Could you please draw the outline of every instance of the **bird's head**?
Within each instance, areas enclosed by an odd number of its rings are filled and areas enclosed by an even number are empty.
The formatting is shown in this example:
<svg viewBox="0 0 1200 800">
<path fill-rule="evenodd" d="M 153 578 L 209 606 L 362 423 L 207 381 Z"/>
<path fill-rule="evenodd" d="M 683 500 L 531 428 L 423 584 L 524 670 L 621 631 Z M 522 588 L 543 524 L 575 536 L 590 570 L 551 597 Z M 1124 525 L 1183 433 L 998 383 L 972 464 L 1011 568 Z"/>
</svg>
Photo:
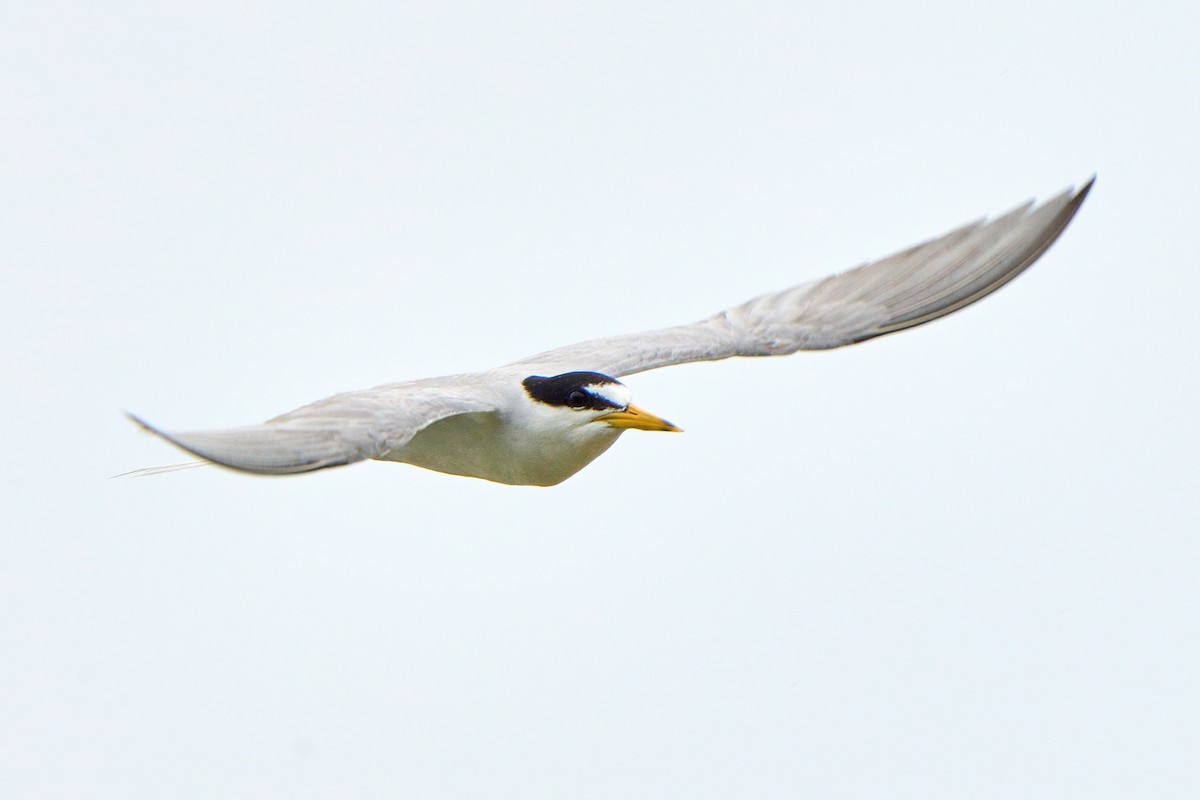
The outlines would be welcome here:
<svg viewBox="0 0 1200 800">
<path fill-rule="evenodd" d="M 676 426 L 631 404 L 631 396 L 627 387 L 612 377 L 592 372 L 571 372 L 549 377 L 529 375 L 522 383 L 528 397 L 537 405 L 559 415 L 563 422 L 582 428 L 591 428 L 593 424 L 603 429 L 636 429 L 654 431 L 681 431 Z"/>
</svg>

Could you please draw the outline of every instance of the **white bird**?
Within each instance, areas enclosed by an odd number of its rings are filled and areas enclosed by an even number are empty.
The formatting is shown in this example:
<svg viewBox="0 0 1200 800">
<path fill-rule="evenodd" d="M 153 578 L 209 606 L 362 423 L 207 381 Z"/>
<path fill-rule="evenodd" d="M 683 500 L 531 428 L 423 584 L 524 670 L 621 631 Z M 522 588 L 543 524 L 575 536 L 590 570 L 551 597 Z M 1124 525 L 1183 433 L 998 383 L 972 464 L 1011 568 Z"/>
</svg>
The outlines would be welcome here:
<svg viewBox="0 0 1200 800">
<path fill-rule="evenodd" d="M 517 485 L 553 485 L 565 481 L 608 449 L 625 430 L 679 431 L 674 425 L 631 404 L 630 391 L 616 378 L 672 365 L 742 356 L 770 356 L 841 347 L 929 322 L 973 303 L 1009 282 L 1039 258 L 1068 225 L 1090 191 L 1094 178 L 1077 191 L 1068 190 L 1037 207 L 1031 201 L 995 219 L 976 221 L 935 239 L 846 272 L 762 296 L 692 324 L 589 341 L 548 351 L 490 371 L 390 384 L 328 397 L 257 425 L 214 431 L 167 433 L 130 414 L 135 423 L 204 461 L 251 473 L 280 475 L 307 472 L 369 459 L 402 462 L 437 471 Z M 178 468 L 166 467 L 138 471 L 143 474 Z"/>
</svg>

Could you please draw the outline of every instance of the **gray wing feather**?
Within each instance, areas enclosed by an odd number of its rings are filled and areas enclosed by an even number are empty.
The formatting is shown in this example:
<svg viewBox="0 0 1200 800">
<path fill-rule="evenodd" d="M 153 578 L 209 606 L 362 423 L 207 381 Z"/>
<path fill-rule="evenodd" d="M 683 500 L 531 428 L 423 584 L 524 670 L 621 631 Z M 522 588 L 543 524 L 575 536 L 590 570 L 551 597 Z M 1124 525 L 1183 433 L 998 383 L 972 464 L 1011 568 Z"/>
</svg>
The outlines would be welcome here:
<svg viewBox="0 0 1200 800">
<path fill-rule="evenodd" d="M 141 427 L 205 461 L 246 472 L 275 475 L 301 473 L 374 458 L 409 441 L 417 432 L 435 421 L 458 414 L 493 411 L 495 405 L 431 382 L 389 385 L 363 391 L 345 393 L 321 400 L 258 425 L 218 430 L 191 432 L 164 432 L 131 414 L 130 418 Z"/>
<path fill-rule="evenodd" d="M 880 260 L 842 273 L 762 296 L 695 323 L 649 332 L 604 338 L 553 350 L 513 364 L 543 371 L 590 370 L 617 377 L 676 364 L 733 357 L 784 355 L 798 351 L 836 348 L 920 325 L 951 313 L 989 295 L 1024 271 L 1056 240 L 1079 209 L 1094 182 L 1094 178 L 1077 191 L 1069 190 L 1036 207 L 1031 201 L 993 220 L 980 220 Z"/>
</svg>

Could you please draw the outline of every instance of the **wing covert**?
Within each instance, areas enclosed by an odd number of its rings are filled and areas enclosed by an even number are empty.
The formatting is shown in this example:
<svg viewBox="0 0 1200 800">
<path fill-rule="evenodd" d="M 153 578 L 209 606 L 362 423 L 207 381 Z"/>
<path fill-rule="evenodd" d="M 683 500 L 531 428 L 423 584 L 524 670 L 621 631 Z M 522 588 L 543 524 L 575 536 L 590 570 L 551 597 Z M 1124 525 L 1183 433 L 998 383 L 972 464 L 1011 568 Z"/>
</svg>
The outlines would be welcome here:
<svg viewBox="0 0 1200 800">
<path fill-rule="evenodd" d="M 994 219 L 973 222 L 934 239 L 848 271 L 761 296 L 697 322 L 654 331 L 610 337 L 575 344 L 527 358 L 513 364 L 546 371 L 589 370 L 617 377 L 677 364 L 742 356 L 770 356 L 845 346 L 926 323 L 971 304 L 1000 288 L 1029 267 L 1053 244 L 1077 212 L 1094 183 L 1094 177 L 1077 191 L 1068 190 L 1036 207 L 1032 201 Z"/>
<path fill-rule="evenodd" d="M 162 431 L 130 413 L 130 418 L 146 430 L 205 461 L 238 470 L 260 474 L 293 474 L 343 465 L 375 457 L 403 445 L 429 424 L 456 414 L 494 411 L 494 404 L 447 387 L 418 382 L 407 384 L 395 384 L 329 397 L 257 425 L 217 430 L 179 433 Z"/>
</svg>

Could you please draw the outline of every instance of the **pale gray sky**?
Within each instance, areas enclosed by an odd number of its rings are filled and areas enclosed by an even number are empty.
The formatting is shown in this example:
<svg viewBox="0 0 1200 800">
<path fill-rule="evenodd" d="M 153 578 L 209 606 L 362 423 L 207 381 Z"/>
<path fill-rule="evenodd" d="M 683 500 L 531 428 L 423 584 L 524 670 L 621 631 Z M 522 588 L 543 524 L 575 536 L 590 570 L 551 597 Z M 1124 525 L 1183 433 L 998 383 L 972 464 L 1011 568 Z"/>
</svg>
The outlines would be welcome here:
<svg viewBox="0 0 1200 800">
<path fill-rule="evenodd" d="M 1192 4 L 1046 3 L 504 4 L 147 4 L 9 3 L 0 13 L 0 230 L 7 282 L 0 301 L 8 379 L 0 557 L 0 796 L 7 798 L 893 798 L 1187 797 L 1200 793 L 1198 470 L 1195 202 L 1200 74 Z M 991 299 L 939 323 L 843 351 L 675 368 L 629 378 L 637 402 L 686 428 L 686 435 L 630 434 L 582 474 L 554 489 L 512 488 L 376 462 L 292 479 L 259 479 L 212 469 L 115 482 L 105 476 L 180 458 L 123 420 L 126 407 L 170 429 L 252 423 L 330 393 L 406 378 L 484 368 L 575 340 L 692 320 L 756 294 L 829 273 L 1089 178 L 1100 180 L 1077 220 L 1039 265 Z"/>
</svg>

